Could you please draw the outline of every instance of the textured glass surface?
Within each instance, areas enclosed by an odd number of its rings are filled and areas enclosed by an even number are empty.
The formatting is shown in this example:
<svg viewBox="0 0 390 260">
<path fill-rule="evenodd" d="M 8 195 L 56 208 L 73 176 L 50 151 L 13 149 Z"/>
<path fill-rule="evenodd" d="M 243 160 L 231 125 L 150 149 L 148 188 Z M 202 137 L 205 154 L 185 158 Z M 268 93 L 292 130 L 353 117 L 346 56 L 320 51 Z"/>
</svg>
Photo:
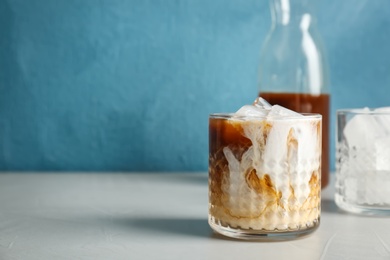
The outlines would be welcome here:
<svg viewBox="0 0 390 260">
<path fill-rule="evenodd" d="M 210 118 L 209 188 L 209 223 L 217 232 L 234 237 L 249 237 L 253 235 L 267 235 L 278 234 L 282 236 L 291 233 L 304 233 L 318 226 L 320 215 L 321 167 L 321 118 L 314 118 L 289 120 L 279 120 L 237 121 L 224 118 Z"/>
<path fill-rule="evenodd" d="M 390 133 L 387 128 L 389 128 L 386 122 L 390 119 L 390 114 L 386 113 L 377 113 L 366 110 L 365 112 L 349 111 L 340 111 L 337 115 L 337 133 L 336 156 L 336 187 L 335 200 L 337 205 L 343 209 L 357 213 L 376 214 L 390 214 L 390 161 L 387 159 L 390 158 Z"/>
</svg>

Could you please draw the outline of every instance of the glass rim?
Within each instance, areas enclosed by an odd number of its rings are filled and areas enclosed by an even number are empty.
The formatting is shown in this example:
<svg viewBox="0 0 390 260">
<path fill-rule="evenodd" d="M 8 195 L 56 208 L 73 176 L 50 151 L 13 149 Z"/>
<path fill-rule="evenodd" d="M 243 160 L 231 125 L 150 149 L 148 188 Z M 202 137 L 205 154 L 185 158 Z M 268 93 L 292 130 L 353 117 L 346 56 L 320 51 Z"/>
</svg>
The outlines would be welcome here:
<svg viewBox="0 0 390 260">
<path fill-rule="evenodd" d="M 390 115 L 390 109 L 388 110 L 375 110 L 377 111 L 373 110 L 376 108 L 347 108 L 343 109 L 340 109 L 336 110 L 336 114 L 339 115 L 351 114 L 358 115 Z"/>
<path fill-rule="evenodd" d="M 279 120 L 288 120 L 295 119 L 299 120 L 312 119 L 322 119 L 322 115 L 317 113 L 301 113 L 299 114 L 304 116 L 276 116 L 272 117 L 264 116 L 235 116 L 235 113 L 212 113 L 208 115 L 210 119 L 234 119 L 246 121 L 259 119 L 264 120 L 264 119 Z"/>
</svg>

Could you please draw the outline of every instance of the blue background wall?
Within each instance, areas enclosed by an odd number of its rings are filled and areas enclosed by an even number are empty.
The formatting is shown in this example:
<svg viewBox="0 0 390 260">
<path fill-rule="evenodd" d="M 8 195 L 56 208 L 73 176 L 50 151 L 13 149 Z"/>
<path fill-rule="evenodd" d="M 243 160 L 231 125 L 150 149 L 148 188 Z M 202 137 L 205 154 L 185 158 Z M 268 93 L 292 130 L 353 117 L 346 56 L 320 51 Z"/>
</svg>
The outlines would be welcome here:
<svg viewBox="0 0 390 260">
<path fill-rule="evenodd" d="M 257 95 L 257 70 L 260 47 L 270 26 L 268 0 L 123 0 L 0 0 L 0 170 L 132 170 L 155 171 L 186 170 L 205 171 L 207 167 L 207 134 L 208 114 L 212 112 L 233 111 L 245 103 L 251 102 Z M 340 107 L 390 106 L 390 0 L 321 0 L 318 9 L 318 26 L 326 45 L 331 73 L 332 114 Z"/>
</svg>

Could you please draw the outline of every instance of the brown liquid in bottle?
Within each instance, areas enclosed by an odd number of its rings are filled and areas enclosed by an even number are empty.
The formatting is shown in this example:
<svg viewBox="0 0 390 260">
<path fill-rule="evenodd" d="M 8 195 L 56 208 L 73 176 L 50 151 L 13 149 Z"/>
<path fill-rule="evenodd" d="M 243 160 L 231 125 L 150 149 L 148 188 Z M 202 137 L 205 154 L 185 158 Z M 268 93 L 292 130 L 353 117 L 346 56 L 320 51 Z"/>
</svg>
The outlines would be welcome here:
<svg viewBox="0 0 390 260">
<path fill-rule="evenodd" d="M 322 149 L 321 172 L 321 184 L 322 188 L 326 187 L 329 181 L 329 108 L 330 98 L 328 94 L 315 95 L 303 93 L 278 93 L 262 92 L 258 95 L 263 98 L 273 105 L 277 104 L 292 110 L 302 113 L 317 113 L 322 115 Z"/>
</svg>

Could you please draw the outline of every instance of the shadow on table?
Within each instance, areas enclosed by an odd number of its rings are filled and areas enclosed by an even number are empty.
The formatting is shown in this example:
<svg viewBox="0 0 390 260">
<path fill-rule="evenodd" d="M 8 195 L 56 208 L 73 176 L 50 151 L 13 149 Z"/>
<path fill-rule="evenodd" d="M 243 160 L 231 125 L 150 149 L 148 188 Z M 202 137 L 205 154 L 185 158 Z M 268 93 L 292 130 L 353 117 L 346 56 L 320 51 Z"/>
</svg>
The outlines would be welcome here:
<svg viewBox="0 0 390 260">
<path fill-rule="evenodd" d="M 130 219 L 124 222 L 122 221 L 115 221 L 117 225 L 119 223 L 127 225 L 132 225 L 132 229 L 133 228 L 141 229 L 146 232 L 150 231 L 157 232 L 155 231 L 161 232 L 167 234 L 173 234 L 177 235 L 199 237 L 238 242 L 252 242 L 256 243 L 263 242 L 269 243 L 270 242 L 276 242 L 300 239 L 301 238 L 294 238 L 277 240 L 277 239 L 273 241 L 271 240 L 259 237 L 259 239 L 249 240 L 243 240 L 231 238 L 221 235 L 212 231 L 210 227 L 207 222 L 207 219 L 177 218 L 146 218 L 144 219 Z"/>
<path fill-rule="evenodd" d="M 171 180 L 177 182 L 194 183 L 203 185 L 207 186 L 208 184 L 208 174 L 206 173 L 197 173 L 195 174 L 182 174 L 170 175 Z"/>
<path fill-rule="evenodd" d="M 129 219 L 126 221 L 114 221 L 118 224 L 119 223 L 127 225 L 131 225 L 138 229 L 142 229 L 146 231 L 157 231 L 166 233 L 183 235 L 201 237 L 212 237 L 212 231 L 208 224 L 207 219 L 187 218 L 143 218 L 141 219 Z"/>
<path fill-rule="evenodd" d="M 239 242 L 260 242 L 255 240 L 254 241 L 242 240 L 235 239 L 223 236 L 212 231 L 206 219 L 178 218 L 146 218 L 144 219 L 129 219 L 127 223 L 128 225 L 132 225 L 139 229 L 143 229 L 145 231 L 157 231 L 169 234 L 200 237 L 207 238 L 232 241 Z"/>
<path fill-rule="evenodd" d="M 322 212 L 331 213 L 340 213 L 340 211 L 334 201 L 335 200 L 327 199 L 323 199 L 321 202 L 321 210 Z"/>
</svg>

